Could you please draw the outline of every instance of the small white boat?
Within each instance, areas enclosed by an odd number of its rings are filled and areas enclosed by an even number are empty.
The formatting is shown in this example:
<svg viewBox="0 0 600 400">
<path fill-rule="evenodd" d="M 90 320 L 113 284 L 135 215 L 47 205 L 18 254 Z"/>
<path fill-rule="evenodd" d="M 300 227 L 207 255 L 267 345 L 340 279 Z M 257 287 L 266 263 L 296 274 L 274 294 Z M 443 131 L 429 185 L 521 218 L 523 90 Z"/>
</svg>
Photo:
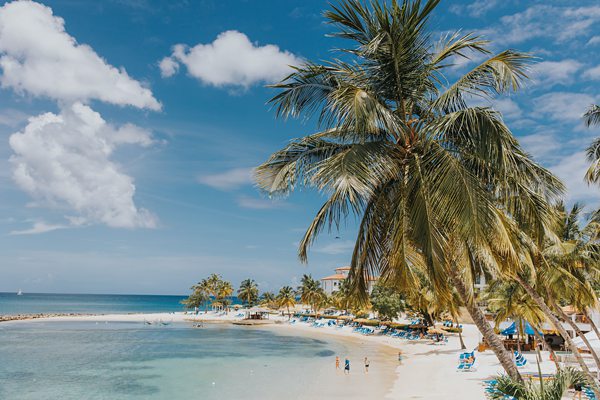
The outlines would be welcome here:
<svg viewBox="0 0 600 400">
<path fill-rule="evenodd" d="M 19 296 L 23 295 L 22 291 L 20 288 L 17 293 L 18 297 Z"/>
</svg>

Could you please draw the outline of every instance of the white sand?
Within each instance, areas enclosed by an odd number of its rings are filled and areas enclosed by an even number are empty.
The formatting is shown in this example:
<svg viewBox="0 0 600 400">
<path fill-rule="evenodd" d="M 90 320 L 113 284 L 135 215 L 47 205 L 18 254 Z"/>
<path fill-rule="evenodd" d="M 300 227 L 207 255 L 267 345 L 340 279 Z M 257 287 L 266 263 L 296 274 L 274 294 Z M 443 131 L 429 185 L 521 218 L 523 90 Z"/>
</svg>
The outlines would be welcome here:
<svg viewBox="0 0 600 400">
<path fill-rule="evenodd" d="M 380 351 L 372 357 L 372 370 L 368 377 L 356 375 L 355 379 L 344 381 L 335 379 L 344 385 L 364 389 L 357 392 L 356 398 L 364 399 L 364 390 L 366 385 L 380 389 L 384 386 L 387 392 L 386 399 L 445 399 L 453 395 L 460 395 L 461 399 L 485 399 L 482 381 L 504 372 L 492 351 L 476 354 L 476 370 L 469 372 L 457 372 L 458 359 L 461 352 L 458 335 L 450 336 L 447 345 L 435 345 L 429 340 L 410 341 L 403 339 L 375 335 L 365 336 L 354 332 L 348 327 L 337 329 L 333 327 L 314 328 L 305 323 L 286 324 L 287 318 L 270 316 L 273 320 L 285 323 L 262 326 L 259 328 L 277 330 L 283 334 L 301 334 L 313 337 L 324 335 L 346 341 L 351 341 L 354 346 L 366 346 L 372 349 L 375 343 Z M 236 316 L 242 312 L 232 312 L 224 316 L 210 312 L 196 315 L 180 313 L 142 314 L 125 314 L 86 316 L 69 316 L 37 319 L 32 321 L 51 321 L 142 322 L 184 322 L 194 320 L 210 322 L 231 322 L 242 318 Z M 463 339 L 469 352 L 478 345 L 480 336 L 476 326 L 464 324 Z M 527 366 L 520 370 L 524 373 L 537 373 L 536 354 L 524 354 L 528 361 Z M 543 373 L 555 373 L 554 364 L 550 361 L 548 352 L 542 352 L 543 361 L 541 365 Z M 400 364 L 397 359 L 397 350 L 402 350 L 403 360 Z M 354 371 L 361 370 L 362 365 L 354 362 Z M 395 376 L 388 371 L 395 368 Z M 333 389 L 328 399 L 334 394 Z"/>
</svg>

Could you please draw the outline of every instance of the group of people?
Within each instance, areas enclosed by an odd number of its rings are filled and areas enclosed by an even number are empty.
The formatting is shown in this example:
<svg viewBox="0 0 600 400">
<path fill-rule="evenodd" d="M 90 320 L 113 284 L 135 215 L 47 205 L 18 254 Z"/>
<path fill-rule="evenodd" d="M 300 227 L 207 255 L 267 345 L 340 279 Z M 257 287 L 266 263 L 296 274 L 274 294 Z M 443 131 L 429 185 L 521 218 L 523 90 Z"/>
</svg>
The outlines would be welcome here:
<svg viewBox="0 0 600 400">
<path fill-rule="evenodd" d="M 346 357 L 344 361 L 344 374 L 349 374 L 350 372 L 350 360 Z M 364 357 L 364 371 L 367 375 L 369 371 L 370 361 L 368 357 Z M 335 366 L 336 370 L 337 370 L 341 369 L 340 358 L 339 356 L 336 356 L 335 361 Z M 401 351 L 399 351 L 398 354 L 398 361 L 402 363 L 402 360 L 403 356 Z"/>
<path fill-rule="evenodd" d="M 344 365 L 344 374 L 349 374 L 350 372 L 350 360 L 347 358 L 345 358 Z M 370 363 L 369 359 L 366 357 L 364 357 L 364 370 L 365 374 L 367 374 L 369 369 Z M 340 363 L 340 357 L 336 355 L 335 364 L 336 370 L 338 370 L 341 368 Z"/>
</svg>

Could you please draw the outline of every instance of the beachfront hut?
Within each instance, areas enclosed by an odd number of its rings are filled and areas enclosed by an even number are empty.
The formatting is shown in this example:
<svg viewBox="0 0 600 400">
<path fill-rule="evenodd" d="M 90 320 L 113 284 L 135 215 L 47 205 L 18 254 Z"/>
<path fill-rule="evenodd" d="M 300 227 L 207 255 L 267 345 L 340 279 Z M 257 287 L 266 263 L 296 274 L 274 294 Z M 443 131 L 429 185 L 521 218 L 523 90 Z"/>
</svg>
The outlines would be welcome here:
<svg viewBox="0 0 600 400">
<path fill-rule="evenodd" d="M 507 327 L 500 332 L 500 333 L 508 338 L 504 340 L 505 347 L 509 349 L 522 349 L 526 351 L 532 350 L 535 345 L 535 332 L 532 326 L 526 321 L 522 321 L 523 325 L 523 333 L 527 339 L 526 341 L 521 339 L 517 340 L 512 337 L 516 335 L 519 336 L 518 328 L 516 322 L 512 322 L 512 324 Z"/>
<path fill-rule="evenodd" d="M 246 318 L 244 319 L 257 320 L 268 319 L 269 317 L 269 310 L 265 308 L 255 306 L 247 310 L 246 311 Z"/>
</svg>

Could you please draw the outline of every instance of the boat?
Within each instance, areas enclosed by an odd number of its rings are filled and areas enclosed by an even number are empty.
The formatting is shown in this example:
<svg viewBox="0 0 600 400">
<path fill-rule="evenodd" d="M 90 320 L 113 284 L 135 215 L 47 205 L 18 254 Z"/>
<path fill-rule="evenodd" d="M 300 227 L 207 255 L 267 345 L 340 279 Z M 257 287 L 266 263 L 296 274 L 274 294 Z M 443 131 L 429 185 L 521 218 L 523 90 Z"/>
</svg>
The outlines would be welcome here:
<svg viewBox="0 0 600 400">
<path fill-rule="evenodd" d="M 18 297 L 19 296 L 23 295 L 22 291 L 20 288 L 17 293 Z"/>
</svg>

